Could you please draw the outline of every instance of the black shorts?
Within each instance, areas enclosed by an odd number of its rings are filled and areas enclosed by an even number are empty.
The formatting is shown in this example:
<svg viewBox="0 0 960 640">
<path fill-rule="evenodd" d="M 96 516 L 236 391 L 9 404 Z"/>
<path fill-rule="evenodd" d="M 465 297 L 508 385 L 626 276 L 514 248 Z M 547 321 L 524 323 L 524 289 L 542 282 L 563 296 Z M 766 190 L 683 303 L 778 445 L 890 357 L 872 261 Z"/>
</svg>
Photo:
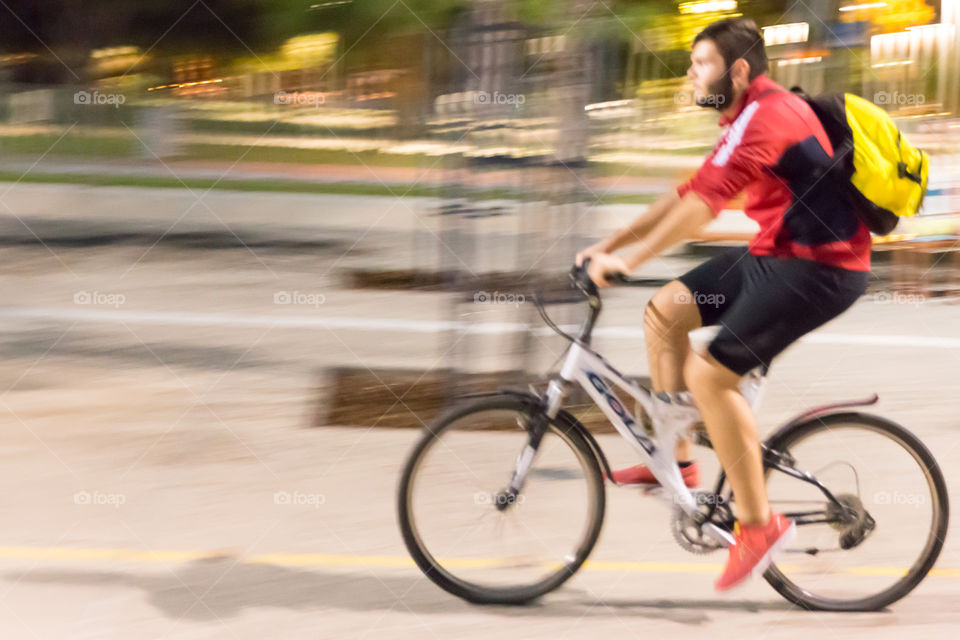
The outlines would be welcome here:
<svg viewBox="0 0 960 640">
<path fill-rule="evenodd" d="M 866 289 L 870 272 L 848 270 L 797 258 L 784 259 L 768 256 L 754 256 L 744 248 L 735 248 L 711 259 L 678 278 L 689 290 L 698 308 L 703 326 L 720 325 L 721 329 L 709 346 L 709 353 L 720 363 L 734 372 L 742 375 L 757 366 L 770 364 L 773 358 L 802 336 L 831 320 L 851 306 Z"/>
</svg>

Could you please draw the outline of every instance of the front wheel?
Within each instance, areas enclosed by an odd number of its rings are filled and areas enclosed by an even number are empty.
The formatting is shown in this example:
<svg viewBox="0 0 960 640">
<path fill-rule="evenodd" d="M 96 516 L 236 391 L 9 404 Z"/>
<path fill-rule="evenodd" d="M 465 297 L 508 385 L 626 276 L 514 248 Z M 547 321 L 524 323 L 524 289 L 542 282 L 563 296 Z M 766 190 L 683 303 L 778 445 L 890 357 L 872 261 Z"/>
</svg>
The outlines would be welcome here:
<svg viewBox="0 0 960 640">
<path fill-rule="evenodd" d="M 797 522 L 797 539 L 775 565 L 771 565 L 763 576 L 782 596 L 804 608 L 835 611 L 869 611 L 881 609 L 906 596 L 931 570 L 943 546 L 949 515 L 947 489 L 941 469 L 926 446 L 906 428 L 878 416 L 849 412 L 819 416 L 783 429 L 767 442 L 768 454 L 780 464 L 766 469 L 768 497 L 772 508 Z M 822 488 L 783 470 L 812 473 Z M 824 488 L 836 499 L 831 501 Z"/>
<path fill-rule="evenodd" d="M 522 604 L 559 587 L 581 567 L 597 541 L 602 526 L 605 504 L 604 480 L 595 453 L 579 431 L 580 425 L 565 412 L 546 424 L 519 494 L 508 491 L 524 450 L 529 447 L 536 420 L 546 420 L 534 399 L 508 394 L 465 400 L 440 416 L 427 429 L 410 454 L 402 474 L 398 494 L 398 516 L 403 539 L 413 559 L 428 578 L 447 591 L 470 602 L 489 604 Z"/>
</svg>

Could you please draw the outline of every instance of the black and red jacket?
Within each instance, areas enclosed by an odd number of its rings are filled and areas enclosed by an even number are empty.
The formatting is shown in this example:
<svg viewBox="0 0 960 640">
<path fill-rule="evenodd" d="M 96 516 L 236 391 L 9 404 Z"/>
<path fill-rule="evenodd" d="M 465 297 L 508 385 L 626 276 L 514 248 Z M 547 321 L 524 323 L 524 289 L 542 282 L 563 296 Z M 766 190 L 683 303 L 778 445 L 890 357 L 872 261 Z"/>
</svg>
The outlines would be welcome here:
<svg viewBox="0 0 960 640">
<path fill-rule="evenodd" d="M 759 224 L 760 230 L 750 243 L 749 250 L 754 255 L 807 259 L 831 266 L 860 271 L 870 271 L 871 236 L 829 170 L 833 162 L 833 150 L 827 135 L 816 116 L 804 100 L 761 74 L 751 82 L 734 116 L 720 118 L 725 133 L 697 173 L 677 189 L 681 197 L 692 190 L 705 201 L 716 217 L 733 197 L 744 191 L 746 199 L 743 212 Z"/>
</svg>

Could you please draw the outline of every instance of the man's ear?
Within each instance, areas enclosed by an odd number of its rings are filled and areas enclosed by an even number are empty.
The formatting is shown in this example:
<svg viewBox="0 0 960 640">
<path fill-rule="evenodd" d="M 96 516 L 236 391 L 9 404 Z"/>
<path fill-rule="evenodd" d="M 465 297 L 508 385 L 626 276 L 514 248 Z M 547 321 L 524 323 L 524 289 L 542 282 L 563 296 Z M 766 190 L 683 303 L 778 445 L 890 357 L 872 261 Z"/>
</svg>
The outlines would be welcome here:
<svg viewBox="0 0 960 640">
<path fill-rule="evenodd" d="M 735 88 L 740 91 L 745 90 L 749 85 L 750 67 L 749 62 L 743 58 L 738 58 L 734 63 L 731 69 L 732 80 Z"/>
</svg>

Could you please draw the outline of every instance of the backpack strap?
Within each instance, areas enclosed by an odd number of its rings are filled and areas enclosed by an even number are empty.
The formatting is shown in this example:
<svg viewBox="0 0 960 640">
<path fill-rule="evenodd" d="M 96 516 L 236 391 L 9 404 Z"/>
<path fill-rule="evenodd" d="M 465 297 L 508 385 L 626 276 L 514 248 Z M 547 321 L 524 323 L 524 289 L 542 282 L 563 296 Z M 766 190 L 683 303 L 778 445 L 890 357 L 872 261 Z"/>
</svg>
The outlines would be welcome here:
<svg viewBox="0 0 960 640">
<path fill-rule="evenodd" d="M 897 146 L 900 157 L 897 167 L 898 167 L 898 174 L 900 178 L 906 178 L 918 184 L 922 185 L 922 178 L 920 173 L 913 173 L 909 171 L 906 164 L 902 158 L 902 154 L 901 141 L 902 135 L 898 128 Z M 921 155 L 920 165 L 918 168 L 918 172 L 922 171 L 923 156 Z"/>
</svg>

